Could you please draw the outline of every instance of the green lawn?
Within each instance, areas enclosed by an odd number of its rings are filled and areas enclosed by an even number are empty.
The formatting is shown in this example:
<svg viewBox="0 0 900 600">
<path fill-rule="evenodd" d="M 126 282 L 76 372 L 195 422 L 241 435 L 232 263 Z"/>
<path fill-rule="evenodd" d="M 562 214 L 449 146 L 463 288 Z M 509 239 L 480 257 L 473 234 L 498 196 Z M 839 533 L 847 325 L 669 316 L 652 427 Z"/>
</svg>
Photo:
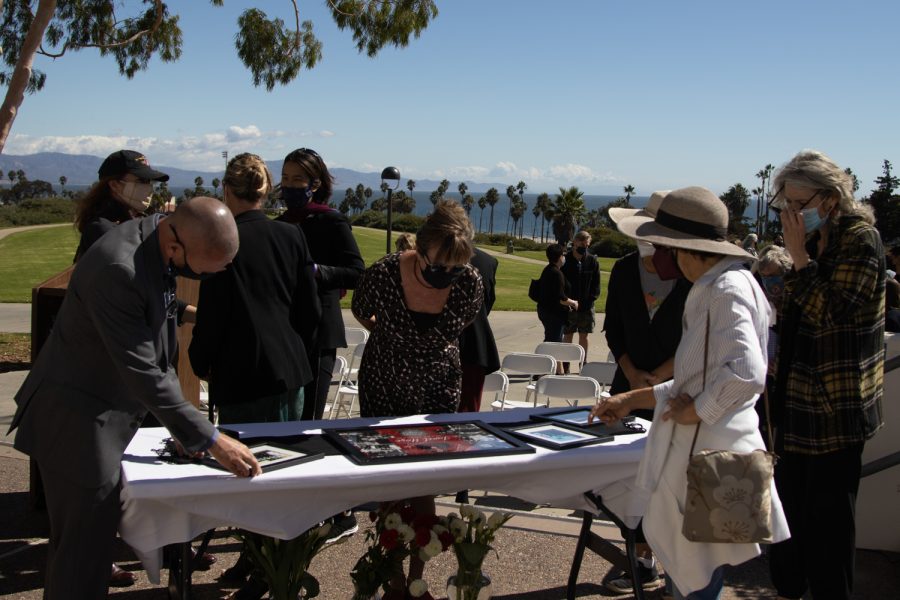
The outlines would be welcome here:
<svg viewBox="0 0 900 600">
<path fill-rule="evenodd" d="M 31 288 L 71 265 L 78 242 L 78 234 L 73 226 L 64 226 L 21 232 L 6 237 L 0 240 L 0 302 L 31 302 Z"/>
<path fill-rule="evenodd" d="M 78 242 L 78 235 L 72 227 L 63 226 L 53 228 L 16 233 L 0 240 L 0 302 L 31 302 L 31 288 L 70 265 Z M 545 259 L 540 252 L 524 252 L 517 255 L 541 259 L 541 264 L 528 263 L 501 256 L 497 274 L 496 294 L 497 298 L 494 309 L 501 310 L 534 311 L 536 306 L 527 296 L 527 289 L 531 279 L 539 277 Z M 385 231 L 358 227 L 353 232 L 367 266 L 384 256 L 386 236 Z M 606 300 L 607 273 L 602 274 L 601 297 L 596 304 L 597 310 L 602 311 Z M 601 269 L 607 272 L 615 260 L 601 258 Z M 342 306 L 349 308 L 351 295 L 347 295 L 342 302 Z"/>
</svg>

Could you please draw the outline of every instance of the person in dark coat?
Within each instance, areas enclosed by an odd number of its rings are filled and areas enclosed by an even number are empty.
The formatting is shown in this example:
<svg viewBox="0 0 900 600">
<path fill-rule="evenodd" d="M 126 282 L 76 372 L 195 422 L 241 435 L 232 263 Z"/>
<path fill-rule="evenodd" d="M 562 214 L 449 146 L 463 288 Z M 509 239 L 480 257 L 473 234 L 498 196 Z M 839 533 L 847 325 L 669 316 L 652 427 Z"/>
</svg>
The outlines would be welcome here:
<svg viewBox="0 0 900 600">
<path fill-rule="evenodd" d="M 538 316 L 544 328 L 544 342 L 561 342 L 569 311 L 577 310 L 578 302 L 568 296 L 568 284 L 561 270 L 565 261 L 564 250 L 560 244 L 550 244 L 546 250 L 548 264 L 542 272 L 539 281 L 539 298 L 537 304 Z"/>
<path fill-rule="evenodd" d="M 460 357 L 462 369 L 462 386 L 458 412 L 480 412 L 481 398 L 485 375 L 500 369 L 500 360 L 496 344 L 488 318 L 495 300 L 495 286 L 498 263 L 497 259 L 478 248 L 474 248 L 474 254 L 469 263 L 478 270 L 482 277 L 484 292 L 482 307 L 471 324 L 464 329 L 460 337 Z"/>
<path fill-rule="evenodd" d="M 600 271 L 598 259 L 589 252 L 591 237 L 587 231 L 582 230 L 575 235 L 571 251 L 566 254 L 561 270 L 567 281 L 569 293 L 578 303 L 577 308 L 567 314 L 567 321 L 562 342 L 571 343 L 576 332 L 578 333 L 578 343 L 584 349 L 585 361 L 587 361 L 589 345 L 588 337 L 594 330 L 595 322 L 594 303 L 600 295 Z M 569 364 L 564 362 L 564 370 L 568 372 Z"/>
<path fill-rule="evenodd" d="M 315 264 L 315 274 L 322 311 L 322 316 L 316 338 L 316 344 L 310 350 L 313 379 L 306 387 L 306 399 L 302 416 L 304 420 L 319 419 L 323 417 L 336 356 L 336 349 L 347 347 L 340 303 L 347 290 L 354 290 L 365 266 L 347 217 L 328 205 L 333 189 L 333 179 L 320 155 L 311 149 L 300 148 L 287 155 L 283 163 L 281 181 L 281 197 L 287 209 L 277 220 L 282 222 L 299 224 L 305 234 L 312 259 Z"/>
</svg>

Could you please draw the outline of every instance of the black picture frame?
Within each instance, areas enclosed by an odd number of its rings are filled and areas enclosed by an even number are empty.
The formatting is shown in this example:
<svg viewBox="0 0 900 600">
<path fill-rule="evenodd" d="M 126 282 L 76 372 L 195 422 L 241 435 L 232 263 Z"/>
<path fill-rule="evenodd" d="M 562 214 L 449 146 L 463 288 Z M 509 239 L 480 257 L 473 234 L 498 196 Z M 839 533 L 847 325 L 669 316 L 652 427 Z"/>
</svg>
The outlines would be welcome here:
<svg viewBox="0 0 900 600">
<path fill-rule="evenodd" d="M 587 417 L 590 413 L 592 407 L 571 407 L 540 414 L 531 415 L 531 419 L 537 421 L 548 421 L 571 427 L 609 435 L 625 435 L 646 433 L 646 429 L 634 420 L 634 416 L 627 416 L 615 423 L 607 424 L 598 421 L 588 424 Z"/>
<path fill-rule="evenodd" d="M 534 448 L 509 433 L 478 420 L 455 422 L 390 425 L 350 428 L 338 428 L 323 430 L 324 437 L 339 449 L 343 455 L 358 465 L 370 465 L 406 462 L 513 455 L 535 452 Z"/>
<path fill-rule="evenodd" d="M 263 473 L 275 471 L 288 467 L 324 458 L 324 453 L 310 453 L 301 451 L 293 447 L 269 441 L 261 441 L 247 446 L 258 460 Z M 199 461 L 206 466 L 226 471 L 228 470 L 209 455 Z"/>
<path fill-rule="evenodd" d="M 592 430 L 588 428 L 572 427 L 550 421 L 536 421 L 525 425 L 506 427 L 505 430 L 520 438 L 530 444 L 539 446 L 553 450 L 562 450 L 609 442 L 613 440 L 614 436 Z"/>
</svg>

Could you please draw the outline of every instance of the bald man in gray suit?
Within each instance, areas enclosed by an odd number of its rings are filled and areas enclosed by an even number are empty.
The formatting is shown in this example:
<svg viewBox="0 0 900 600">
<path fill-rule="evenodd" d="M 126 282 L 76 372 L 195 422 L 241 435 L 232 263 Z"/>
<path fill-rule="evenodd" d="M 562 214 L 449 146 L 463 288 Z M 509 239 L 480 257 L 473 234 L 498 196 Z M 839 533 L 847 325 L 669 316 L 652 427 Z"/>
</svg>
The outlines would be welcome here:
<svg viewBox="0 0 900 600">
<path fill-rule="evenodd" d="M 175 275 L 198 277 L 224 270 L 238 250 L 238 234 L 230 211 L 216 198 L 196 198 L 185 203 L 170 217 L 156 215 L 123 223 L 97 241 L 78 262 L 52 332 L 15 399 L 19 405 L 10 430 L 18 428 L 14 447 L 36 459 L 43 479 L 51 528 L 44 599 L 97 599 L 107 595 L 113 544 L 120 515 L 120 463 L 126 448 L 149 409 L 190 454 L 206 450 L 232 473 L 244 477 L 260 474 L 260 467 L 246 446 L 216 431 L 204 415 L 183 398 L 173 364 L 177 347 L 175 309 Z"/>
</svg>

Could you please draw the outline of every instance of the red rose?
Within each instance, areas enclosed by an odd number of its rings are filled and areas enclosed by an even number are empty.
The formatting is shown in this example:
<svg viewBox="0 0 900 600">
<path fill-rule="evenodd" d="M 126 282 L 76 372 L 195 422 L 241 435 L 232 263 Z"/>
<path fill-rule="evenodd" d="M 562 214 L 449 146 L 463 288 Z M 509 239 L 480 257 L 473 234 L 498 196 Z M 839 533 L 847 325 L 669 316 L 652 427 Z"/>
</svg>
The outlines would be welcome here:
<svg viewBox="0 0 900 600">
<path fill-rule="evenodd" d="M 397 547 L 399 539 L 399 532 L 396 530 L 382 530 L 379 536 L 379 544 L 389 551 L 394 549 Z"/>
<path fill-rule="evenodd" d="M 431 533 L 430 529 L 426 528 L 421 528 L 416 530 L 415 535 L 415 544 L 421 548 L 424 548 L 431 540 Z"/>
<path fill-rule="evenodd" d="M 446 551 L 454 542 L 454 538 L 452 534 L 448 531 L 444 531 L 437 536 L 442 545 L 442 551 Z"/>
</svg>

